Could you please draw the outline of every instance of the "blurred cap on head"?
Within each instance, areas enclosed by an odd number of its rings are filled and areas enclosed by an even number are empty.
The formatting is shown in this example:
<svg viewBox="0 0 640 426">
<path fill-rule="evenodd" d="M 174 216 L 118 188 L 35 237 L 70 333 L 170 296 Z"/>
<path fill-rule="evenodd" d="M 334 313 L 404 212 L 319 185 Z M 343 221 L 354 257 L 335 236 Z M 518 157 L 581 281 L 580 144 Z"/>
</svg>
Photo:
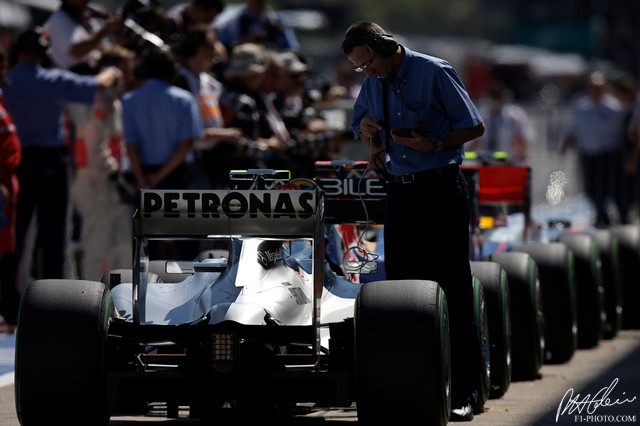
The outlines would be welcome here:
<svg viewBox="0 0 640 426">
<path fill-rule="evenodd" d="M 264 48 L 261 45 L 252 43 L 245 43 L 234 47 L 231 53 L 228 67 L 225 73 L 225 77 L 244 77 L 262 73 L 267 69 L 268 63 Z"/>
<path fill-rule="evenodd" d="M 306 73 L 310 72 L 310 66 L 299 59 L 298 55 L 294 52 L 284 52 L 280 54 L 280 59 L 286 72 L 290 74 L 295 74 Z"/>
</svg>

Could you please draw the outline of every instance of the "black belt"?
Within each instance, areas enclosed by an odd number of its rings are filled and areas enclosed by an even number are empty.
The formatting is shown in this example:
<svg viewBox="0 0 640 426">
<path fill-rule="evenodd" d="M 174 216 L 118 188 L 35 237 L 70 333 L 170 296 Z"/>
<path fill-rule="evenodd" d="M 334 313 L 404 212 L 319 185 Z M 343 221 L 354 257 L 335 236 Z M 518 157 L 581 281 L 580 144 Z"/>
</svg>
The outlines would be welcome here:
<svg viewBox="0 0 640 426">
<path fill-rule="evenodd" d="M 399 176 L 392 176 L 391 182 L 397 183 L 401 183 L 406 184 L 415 182 L 428 180 L 439 176 L 450 175 L 455 175 L 459 169 L 459 166 L 455 164 L 451 164 L 438 168 L 431 169 L 411 174 L 406 174 Z"/>
</svg>

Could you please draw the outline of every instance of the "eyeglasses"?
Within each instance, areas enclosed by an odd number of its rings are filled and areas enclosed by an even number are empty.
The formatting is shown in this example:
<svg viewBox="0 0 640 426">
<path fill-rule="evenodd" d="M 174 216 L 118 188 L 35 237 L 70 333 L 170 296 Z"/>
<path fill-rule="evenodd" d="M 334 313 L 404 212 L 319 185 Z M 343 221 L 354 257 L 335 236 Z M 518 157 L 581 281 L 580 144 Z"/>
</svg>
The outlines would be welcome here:
<svg viewBox="0 0 640 426">
<path fill-rule="evenodd" d="M 362 72 L 369 66 L 370 66 L 375 59 L 377 54 L 376 52 L 373 52 L 373 57 L 369 61 L 364 64 L 363 65 L 354 67 L 354 71 L 358 72 Z"/>
</svg>

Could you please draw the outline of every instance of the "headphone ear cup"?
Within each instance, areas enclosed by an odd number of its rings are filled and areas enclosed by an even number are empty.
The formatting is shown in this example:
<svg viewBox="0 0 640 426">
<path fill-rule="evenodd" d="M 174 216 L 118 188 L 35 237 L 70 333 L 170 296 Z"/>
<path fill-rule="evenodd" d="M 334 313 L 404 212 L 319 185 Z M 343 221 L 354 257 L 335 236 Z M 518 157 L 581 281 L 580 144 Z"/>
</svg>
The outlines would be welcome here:
<svg viewBox="0 0 640 426">
<path fill-rule="evenodd" d="M 371 36 L 371 42 L 372 46 L 370 46 L 373 51 L 379 54 L 384 57 L 391 57 L 397 51 L 398 43 L 394 40 L 384 35 L 376 34 Z"/>
</svg>

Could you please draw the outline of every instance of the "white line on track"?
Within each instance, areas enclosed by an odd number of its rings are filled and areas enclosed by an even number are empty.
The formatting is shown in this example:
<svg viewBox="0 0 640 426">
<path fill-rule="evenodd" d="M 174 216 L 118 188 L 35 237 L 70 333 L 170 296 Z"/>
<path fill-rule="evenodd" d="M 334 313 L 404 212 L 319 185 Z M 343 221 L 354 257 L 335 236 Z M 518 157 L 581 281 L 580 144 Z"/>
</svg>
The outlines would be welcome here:
<svg viewBox="0 0 640 426">
<path fill-rule="evenodd" d="M 2 375 L 0 375 L 0 388 L 7 386 L 13 385 L 14 381 L 14 372 L 10 372 Z"/>
</svg>

